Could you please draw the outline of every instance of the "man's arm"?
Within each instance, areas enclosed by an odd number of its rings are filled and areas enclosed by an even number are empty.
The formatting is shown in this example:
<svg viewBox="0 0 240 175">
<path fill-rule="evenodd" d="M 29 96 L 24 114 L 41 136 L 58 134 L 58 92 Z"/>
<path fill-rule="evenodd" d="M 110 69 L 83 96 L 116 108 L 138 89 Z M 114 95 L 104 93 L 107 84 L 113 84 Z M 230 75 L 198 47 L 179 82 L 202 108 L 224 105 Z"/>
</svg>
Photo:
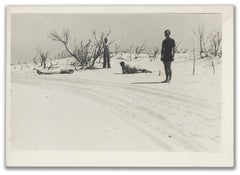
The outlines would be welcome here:
<svg viewBox="0 0 240 175">
<path fill-rule="evenodd" d="M 162 42 L 161 57 L 161 61 L 163 59 L 164 53 L 164 42 Z"/>
<path fill-rule="evenodd" d="M 172 52 L 173 58 L 174 60 L 175 53 L 175 49 L 176 49 L 175 45 L 175 41 L 173 39 L 173 47 Z"/>
</svg>

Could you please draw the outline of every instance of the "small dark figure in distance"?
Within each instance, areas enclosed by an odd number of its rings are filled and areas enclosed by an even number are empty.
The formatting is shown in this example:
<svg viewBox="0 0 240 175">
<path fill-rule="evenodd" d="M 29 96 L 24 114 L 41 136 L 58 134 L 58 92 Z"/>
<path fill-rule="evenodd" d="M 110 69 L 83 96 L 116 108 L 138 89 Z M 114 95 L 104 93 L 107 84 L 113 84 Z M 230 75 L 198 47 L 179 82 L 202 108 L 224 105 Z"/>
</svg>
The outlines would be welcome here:
<svg viewBox="0 0 240 175">
<path fill-rule="evenodd" d="M 120 62 L 120 64 L 122 68 L 122 72 L 123 74 L 127 74 L 142 73 L 153 73 L 151 71 L 144 69 L 139 69 L 135 67 L 132 67 L 126 64 L 124 63 L 126 62 Z"/>
<path fill-rule="evenodd" d="M 103 68 L 107 68 L 105 67 L 109 68 L 111 67 L 110 64 L 110 57 L 109 48 L 108 43 L 107 45 L 108 39 L 106 38 L 104 38 L 104 42 L 103 49 L 104 49 L 103 52 L 104 50 L 103 55 Z"/>
<path fill-rule="evenodd" d="M 165 72 L 166 78 L 163 82 L 163 83 L 170 82 L 172 77 L 172 75 L 171 62 L 174 61 L 175 49 L 175 43 L 174 39 L 170 38 L 170 34 L 171 34 L 170 30 L 165 30 L 164 34 L 165 34 L 166 39 L 163 40 L 162 44 L 161 57 L 161 61 L 163 61 Z"/>
<path fill-rule="evenodd" d="M 40 58 L 41 56 L 41 68 L 43 66 L 45 70 L 46 66 L 46 62 L 48 55 L 48 53 L 41 53 Z"/>
</svg>

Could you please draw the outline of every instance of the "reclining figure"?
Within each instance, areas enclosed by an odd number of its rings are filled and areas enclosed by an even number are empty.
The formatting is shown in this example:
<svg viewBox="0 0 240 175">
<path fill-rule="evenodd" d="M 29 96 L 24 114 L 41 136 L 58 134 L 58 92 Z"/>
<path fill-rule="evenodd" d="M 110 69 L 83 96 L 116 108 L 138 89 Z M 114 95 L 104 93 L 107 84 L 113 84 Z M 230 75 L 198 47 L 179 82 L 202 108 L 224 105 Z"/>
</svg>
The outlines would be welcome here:
<svg viewBox="0 0 240 175">
<path fill-rule="evenodd" d="M 42 74 L 50 75 L 53 74 L 71 74 L 75 71 L 72 69 L 59 69 L 61 70 L 51 71 L 43 71 L 37 70 L 37 72 L 39 75 Z"/>
<path fill-rule="evenodd" d="M 139 69 L 135 67 L 131 67 L 130 65 L 124 64 L 126 63 L 122 61 L 121 63 L 120 61 L 120 64 L 122 68 L 122 72 L 123 74 L 127 74 L 142 73 L 153 73 L 151 71 L 144 69 Z"/>
</svg>

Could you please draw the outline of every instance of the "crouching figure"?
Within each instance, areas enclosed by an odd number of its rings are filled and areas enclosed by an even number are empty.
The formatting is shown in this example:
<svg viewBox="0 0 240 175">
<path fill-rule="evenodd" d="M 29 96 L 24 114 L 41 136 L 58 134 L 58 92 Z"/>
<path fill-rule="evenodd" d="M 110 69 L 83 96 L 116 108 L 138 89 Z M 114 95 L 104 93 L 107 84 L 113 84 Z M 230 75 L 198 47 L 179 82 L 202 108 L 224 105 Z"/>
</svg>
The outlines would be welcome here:
<svg viewBox="0 0 240 175">
<path fill-rule="evenodd" d="M 123 74 L 127 74 L 142 73 L 153 73 L 151 71 L 144 69 L 133 67 L 129 66 L 131 65 L 124 64 L 126 63 L 122 61 L 121 63 L 120 61 L 120 64 L 122 68 L 122 72 Z"/>
</svg>

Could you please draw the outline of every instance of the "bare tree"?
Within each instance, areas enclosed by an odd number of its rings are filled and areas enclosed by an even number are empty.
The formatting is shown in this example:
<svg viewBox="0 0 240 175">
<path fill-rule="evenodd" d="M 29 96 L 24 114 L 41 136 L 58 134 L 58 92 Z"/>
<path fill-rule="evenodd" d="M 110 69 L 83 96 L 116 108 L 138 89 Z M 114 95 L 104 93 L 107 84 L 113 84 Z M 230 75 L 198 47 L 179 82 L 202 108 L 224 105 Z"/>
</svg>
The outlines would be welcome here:
<svg viewBox="0 0 240 175">
<path fill-rule="evenodd" d="M 132 57 L 133 51 L 134 46 L 132 45 L 128 48 L 127 49 L 128 54 L 129 52 L 129 57 L 130 61 L 132 61 Z"/>
<path fill-rule="evenodd" d="M 199 54 L 201 58 L 204 58 L 206 53 L 206 48 L 205 44 L 206 46 L 205 35 L 205 31 L 204 27 L 199 25 L 197 29 L 195 30 L 193 29 L 192 31 L 195 36 L 197 40 L 198 46 L 199 44 Z"/>
<path fill-rule="evenodd" d="M 92 35 L 94 39 L 94 44 L 92 46 L 92 64 L 91 62 L 90 67 L 93 67 L 97 59 L 99 58 L 99 62 L 101 62 L 102 54 L 103 56 L 104 42 L 104 38 L 108 38 L 111 34 L 111 31 L 105 32 L 101 32 L 100 36 L 99 34 L 98 36 L 96 31 L 95 30 L 92 34 Z M 109 41 L 108 43 L 108 47 L 109 46 L 115 41 Z"/>
<path fill-rule="evenodd" d="M 114 48 L 114 52 L 116 56 L 120 51 L 121 47 L 121 42 L 120 44 L 116 43 L 115 42 Z"/>
<path fill-rule="evenodd" d="M 29 70 L 30 68 L 27 63 L 25 59 L 25 62 L 23 63 Z"/>
<path fill-rule="evenodd" d="M 97 59 L 102 57 L 103 52 L 104 42 L 104 38 L 108 38 L 111 33 L 111 31 L 105 32 L 106 33 L 102 32 L 99 36 L 95 30 L 92 34 L 93 39 L 85 43 L 81 40 L 79 44 L 75 38 L 73 49 L 71 50 L 68 45 L 71 38 L 68 30 L 63 30 L 62 35 L 59 35 L 56 31 L 50 32 L 49 36 L 48 36 L 51 40 L 61 42 L 65 47 L 65 48 L 69 55 L 75 58 L 82 68 L 92 68 L 94 65 Z M 114 42 L 110 40 L 109 45 L 113 43 Z"/>
<path fill-rule="evenodd" d="M 213 32 L 210 36 L 210 38 L 211 48 L 210 48 L 212 53 L 215 57 L 219 54 L 221 58 L 221 47 L 222 37 L 222 33 L 219 31 L 215 31 L 217 32 Z"/>
<path fill-rule="evenodd" d="M 48 57 L 49 53 L 48 52 L 44 52 L 40 49 L 42 48 L 36 48 L 36 50 L 39 56 L 41 64 L 41 68 L 43 65 L 44 70 L 46 67 L 46 61 Z"/>
<path fill-rule="evenodd" d="M 73 51 L 70 51 L 69 47 L 68 49 L 68 44 L 71 38 L 68 30 L 63 30 L 62 35 L 59 35 L 56 31 L 50 32 L 51 33 L 47 36 L 52 40 L 55 41 L 60 42 L 64 45 L 67 52 L 78 61 L 81 62 L 81 61 Z"/>
<path fill-rule="evenodd" d="M 195 47 L 192 52 L 193 52 L 193 76 L 195 73 L 195 59 L 196 61 L 195 54 Z"/>
<path fill-rule="evenodd" d="M 214 56 L 210 54 L 208 57 L 208 59 L 210 63 L 210 67 L 212 67 L 213 72 L 214 76 L 216 72 L 215 64 L 214 60 L 215 62 L 216 57 L 214 57 Z M 209 66 L 208 64 L 207 66 Z"/>
<path fill-rule="evenodd" d="M 33 62 L 36 66 L 38 63 L 37 59 L 39 58 L 36 56 L 34 56 L 33 61 Z"/>
<path fill-rule="evenodd" d="M 69 55 L 69 53 L 65 51 L 61 51 L 63 52 L 57 54 L 55 57 L 55 59 L 61 59 L 71 57 L 71 55 Z"/>
<path fill-rule="evenodd" d="M 177 41 L 176 44 L 175 49 L 175 53 L 185 53 L 189 50 L 188 49 L 180 47 L 181 43 L 181 41 Z"/>
<path fill-rule="evenodd" d="M 91 40 L 90 40 L 86 43 L 85 44 L 82 40 L 78 46 L 75 41 L 74 46 L 74 53 L 79 59 L 80 60 L 79 63 L 82 68 L 89 67 L 90 62 L 91 60 L 91 56 L 89 52 L 90 52 L 90 48 Z"/>
<path fill-rule="evenodd" d="M 48 70 L 52 69 L 53 68 L 57 68 L 58 63 L 59 62 L 55 63 L 50 62 L 50 67 L 49 65 Z"/>
<path fill-rule="evenodd" d="M 113 52 L 110 53 L 110 58 L 117 56 L 117 59 L 121 59 L 123 54 L 121 51 L 121 42 L 120 44 L 115 42 L 113 40 L 112 43 L 114 42 L 115 44 L 114 45 Z M 120 56 L 119 54 L 120 52 Z"/>
<path fill-rule="evenodd" d="M 180 51 L 179 47 L 181 43 L 181 41 L 177 41 L 175 45 L 175 53 L 180 53 L 181 49 Z"/>
<path fill-rule="evenodd" d="M 158 54 L 159 54 L 159 48 L 157 47 L 155 47 L 152 52 L 151 50 L 149 51 L 148 52 L 148 56 L 149 54 L 150 61 L 152 61 L 156 59 Z"/>
<path fill-rule="evenodd" d="M 135 47 L 135 54 L 134 58 L 137 59 L 142 52 L 143 54 L 143 52 L 145 49 L 145 43 L 146 43 L 145 41 L 142 45 L 138 46 Z"/>
<path fill-rule="evenodd" d="M 188 52 L 189 49 L 185 48 L 181 48 L 179 52 L 179 53 L 183 53 L 183 54 Z"/>
</svg>

